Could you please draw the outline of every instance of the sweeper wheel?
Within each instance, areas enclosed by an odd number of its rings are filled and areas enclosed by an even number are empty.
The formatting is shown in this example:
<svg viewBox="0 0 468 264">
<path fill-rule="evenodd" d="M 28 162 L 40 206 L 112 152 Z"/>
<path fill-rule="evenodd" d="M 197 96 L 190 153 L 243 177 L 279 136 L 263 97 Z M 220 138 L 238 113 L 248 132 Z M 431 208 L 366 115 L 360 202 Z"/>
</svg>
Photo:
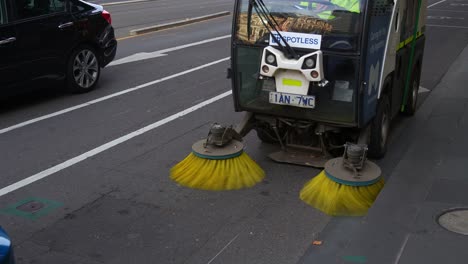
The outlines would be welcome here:
<svg viewBox="0 0 468 264">
<path fill-rule="evenodd" d="M 376 114 L 371 124 L 370 138 L 369 141 L 368 153 L 369 157 L 378 159 L 383 158 L 386 152 L 387 148 L 388 137 L 390 129 L 390 117 L 391 119 L 390 110 L 390 106 L 389 101 L 387 95 L 384 94 L 379 101 Z"/>
<path fill-rule="evenodd" d="M 410 91 L 408 91 L 408 98 L 403 114 L 408 116 L 412 116 L 414 115 L 416 111 L 418 95 L 420 79 L 420 75 L 419 68 L 415 68 L 412 74 L 411 78 Z"/>
</svg>

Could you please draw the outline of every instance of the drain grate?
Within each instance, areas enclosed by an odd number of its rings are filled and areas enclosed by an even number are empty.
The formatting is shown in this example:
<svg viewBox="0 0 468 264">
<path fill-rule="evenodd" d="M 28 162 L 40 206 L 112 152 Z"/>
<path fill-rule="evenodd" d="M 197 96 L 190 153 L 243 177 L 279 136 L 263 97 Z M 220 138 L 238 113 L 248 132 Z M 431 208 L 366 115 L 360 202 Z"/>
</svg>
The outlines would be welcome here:
<svg viewBox="0 0 468 264">
<path fill-rule="evenodd" d="M 456 233 L 464 235 L 468 235 L 468 208 L 463 208 L 459 209 L 454 209 L 446 212 L 440 215 L 438 219 L 438 223 L 443 227 L 448 230 Z"/>
</svg>

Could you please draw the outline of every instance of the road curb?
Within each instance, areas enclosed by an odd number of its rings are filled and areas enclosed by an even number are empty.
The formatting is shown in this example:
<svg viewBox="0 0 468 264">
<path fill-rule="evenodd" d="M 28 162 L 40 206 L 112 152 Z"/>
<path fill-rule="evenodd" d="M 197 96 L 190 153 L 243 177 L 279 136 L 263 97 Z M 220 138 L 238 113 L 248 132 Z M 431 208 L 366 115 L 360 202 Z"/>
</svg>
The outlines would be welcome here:
<svg viewBox="0 0 468 264">
<path fill-rule="evenodd" d="M 231 12 L 227 11 L 222 11 L 224 12 L 220 12 L 208 15 L 192 18 L 186 18 L 188 19 L 178 21 L 151 26 L 138 29 L 131 30 L 129 34 L 132 36 L 152 32 L 158 31 L 175 27 L 190 24 L 207 20 L 224 16 L 230 15 Z"/>
</svg>

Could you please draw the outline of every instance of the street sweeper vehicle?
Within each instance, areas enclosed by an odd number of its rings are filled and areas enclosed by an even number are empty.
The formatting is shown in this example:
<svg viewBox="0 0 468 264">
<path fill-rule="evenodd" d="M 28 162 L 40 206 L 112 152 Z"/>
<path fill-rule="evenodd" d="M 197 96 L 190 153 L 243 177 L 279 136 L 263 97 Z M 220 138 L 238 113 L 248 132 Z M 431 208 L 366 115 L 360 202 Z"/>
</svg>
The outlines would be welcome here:
<svg viewBox="0 0 468 264">
<path fill-rule="evenodd" d="M 416 108 L 425 41 L 426 0 L 235 0 L 231 44 L 231 66 L 228 70 L 228 76 L 231 80 L 235 112 L 246 112 L 245 119 L 234 127 L 215 124 L 210 130 L 207 138 L 193 145 L 191 154 L 185 161 L 175 166 L 171 172 L 171 177 L 182 185 L 204 189 L 234 189 L 252 186 L 264 177 L 264 173 L 243 152 L 242 138 L 254 129 L 261 141 L 278 144 L 280 150 L 268 155 L 273 161 L 323 168 L 323 177 L 336 184 L 357 187 L 375 188 L 366 193 L 368 201 L 374 199 L 383 184 L 380 169 L 366 158 L 382 158 L 386 153 L 391 121 L 399 114 L 414 115 Z M 330 195 L 332 186 L 327 192 L 319 192 L 315 189 L 326 184 L 315 179 L 312 190 L 306 186 L 301 193 L 301 198 L 319 193 Z M 357 189 L 355 193 L 349 191 L 347 198 L 362 195 L 362 189 Z M 213 169 L 198 165 L 213 160 Z M 349 210 L 334 207 L 329 213 Z M 355 211 L 350 215 L 363 213 Z M 232 160 L 224 165 L 220 163 Z"/>
<path fill-rule="evenodd" d="M 424 45 L 424 27 L 425 15 L 417 0 L 317 0 L 305 1 L 275 0 L 236 0 L 232 40 L 231 75 L 235 106 L 235 110 L 253 113 L 253 126 L 261 140 L 283 144 L 286 148 L 318 146 L 318 157 L 325 157 L 344 141 L 357 142 L 361 135 L 361 142 L 368 145 L 370 157 L 379 158 L 385 154 L 391 120 L 400 112 L 413 114 L 416 108 Z M 270 156 L 279 161 L 318 165 L 316 161 L 311 163 L 308 153 L 303 161 L 299 156 L 300 150 L 292 157 L 283 151 Z"/>
</svg>

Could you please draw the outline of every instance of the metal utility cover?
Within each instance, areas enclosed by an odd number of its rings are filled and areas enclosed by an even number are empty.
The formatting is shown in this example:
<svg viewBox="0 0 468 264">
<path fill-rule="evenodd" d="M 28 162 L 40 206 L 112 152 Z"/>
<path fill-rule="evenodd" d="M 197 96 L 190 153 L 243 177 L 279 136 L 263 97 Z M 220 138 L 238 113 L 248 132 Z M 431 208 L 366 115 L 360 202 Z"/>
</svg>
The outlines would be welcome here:
<svg viewBox="0 0 468 264">
<path fill-rule="evenodd" d="M 28 213 L 34 213 L 40 210 L 45 207 L 45 204 L 39 201 L 30 201 L 25 203 L 20 205 L 21 206 L 16 207 L 17 210 L 22 211 Z"/>
<path fill-rule="evenodd" d="M 446 229 L 453 232 L 464 235 L 468 235 L 468 208 L 464 208 L 462 209 L 456 209 L 448 211 L 439 216 L 438 221 L 439 224 Z"/>
<path fill-rule="evenodd" d="M 32 220 L 36 220 L 43 216 L 48 214 L 58 208 L 62 206 L 63 204 L 59 202 L 48 200 L 40 198 L 28 198 L 11 205 L 3 209 L 0 209 L 0 213 L 18 216 Z"/>
</svg>

